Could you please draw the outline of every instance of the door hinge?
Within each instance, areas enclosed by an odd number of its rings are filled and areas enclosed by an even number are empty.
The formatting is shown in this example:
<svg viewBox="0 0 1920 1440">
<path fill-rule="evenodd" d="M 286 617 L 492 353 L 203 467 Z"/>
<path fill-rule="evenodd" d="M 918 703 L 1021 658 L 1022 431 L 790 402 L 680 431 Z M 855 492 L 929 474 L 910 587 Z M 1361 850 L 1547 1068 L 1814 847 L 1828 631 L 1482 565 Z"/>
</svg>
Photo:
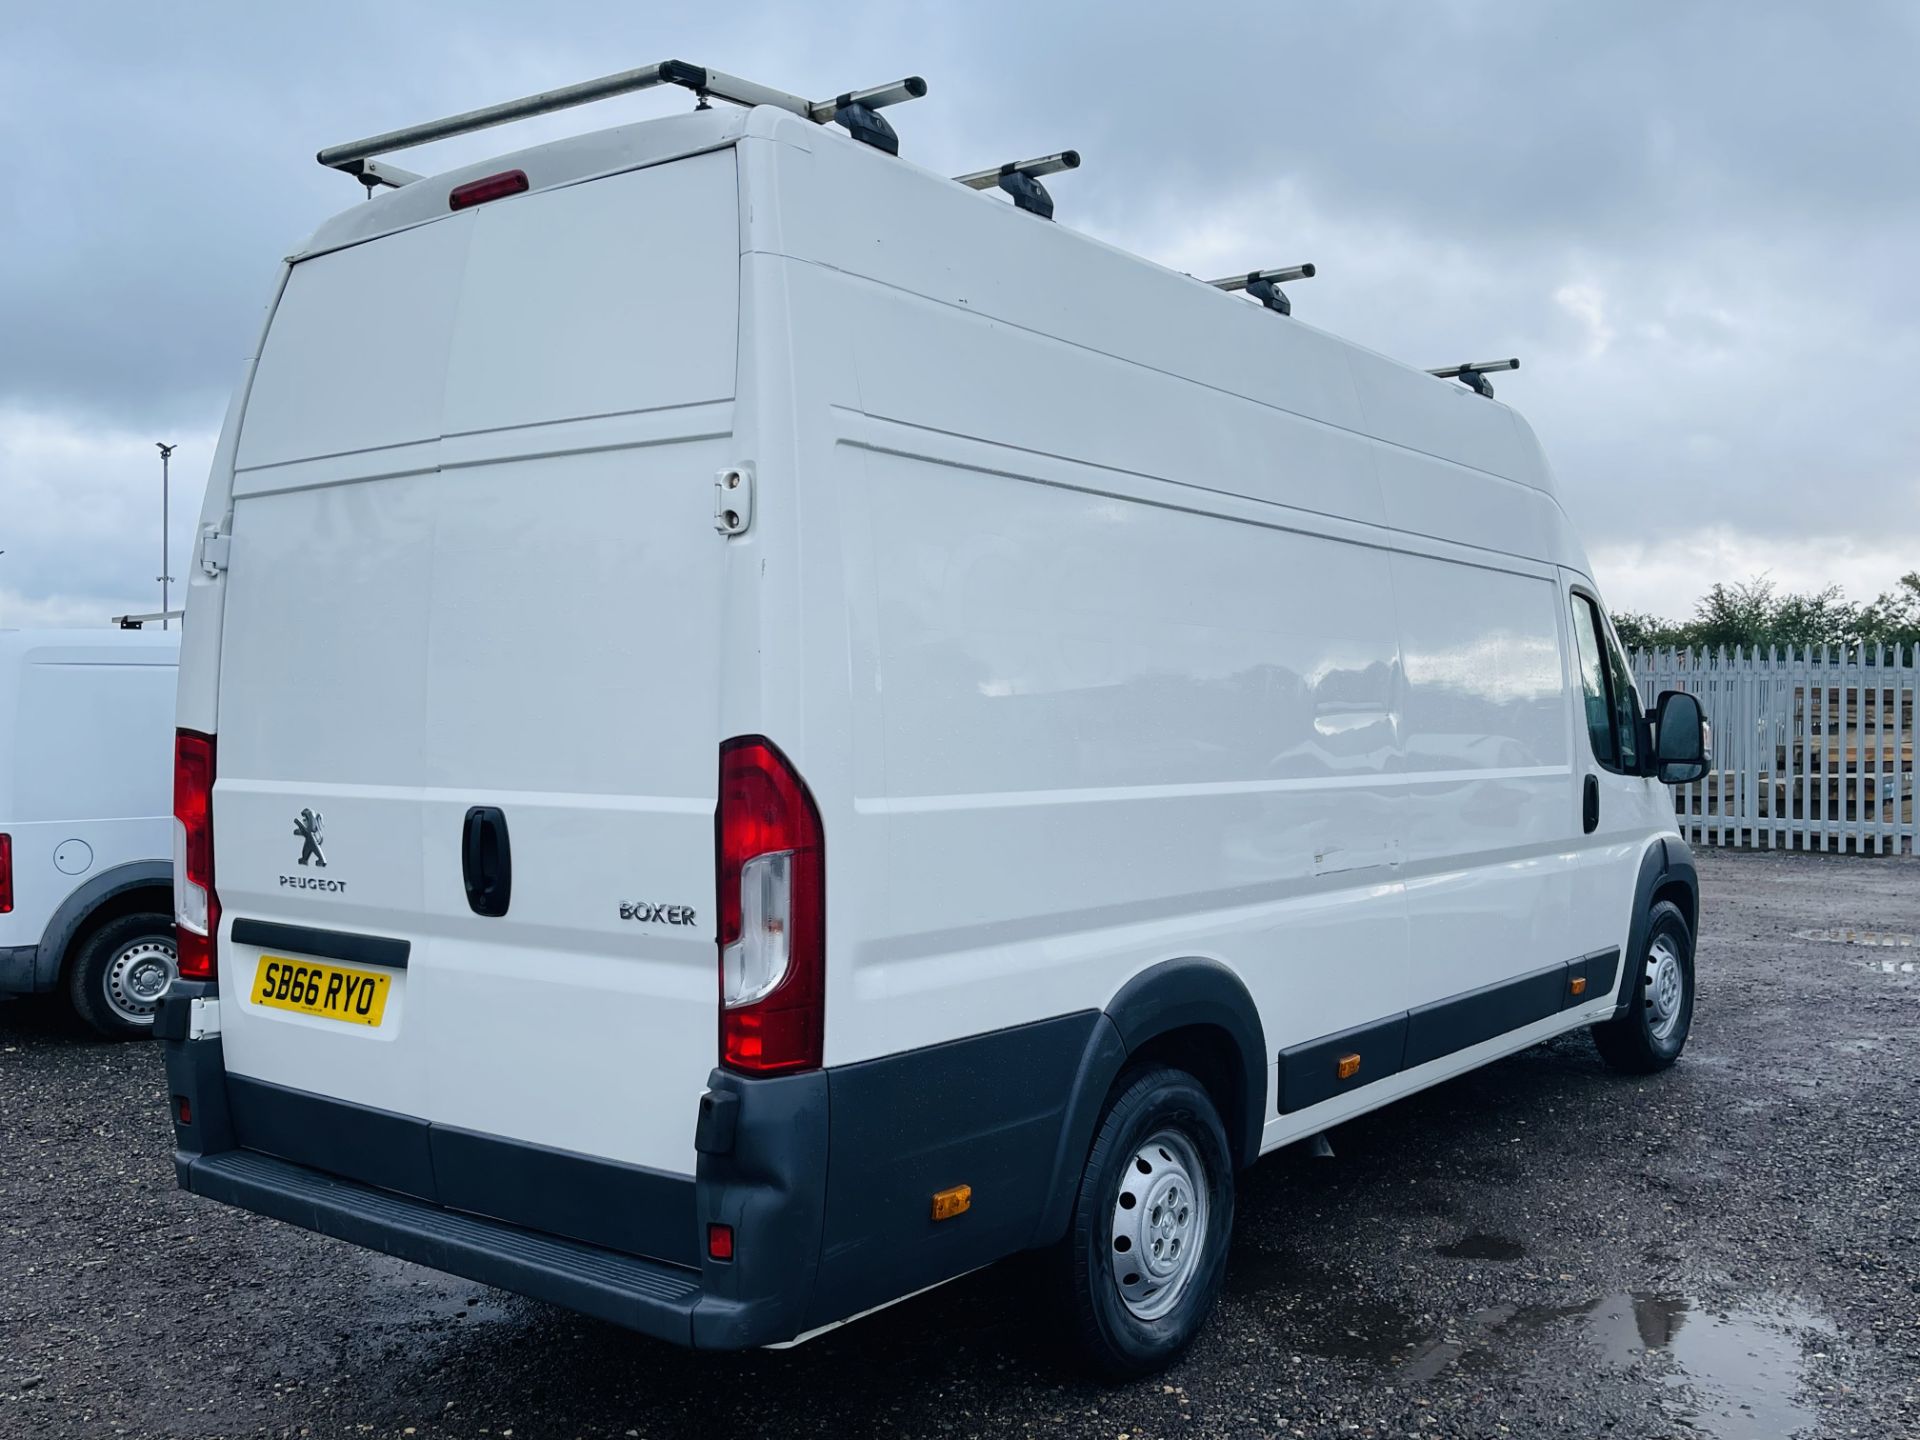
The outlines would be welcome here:
<svg viewBox="0 0 1920 1440">
<path fill-rule="evenodd" d="M 200 562 L 203 572 L 210 578 L 216 577 L 229 566 L 230 536 L 210 526 L 202 535 Z"/>
<path fill-rule="evenodd" d="M 753 470 L 751 464 L 741 463 L 719 471 L 714 481 L 715 495 L 714 526 L 724 536 L 736 536 L 744 533 L 750 528 L 753 512 Z"/>
</svg>

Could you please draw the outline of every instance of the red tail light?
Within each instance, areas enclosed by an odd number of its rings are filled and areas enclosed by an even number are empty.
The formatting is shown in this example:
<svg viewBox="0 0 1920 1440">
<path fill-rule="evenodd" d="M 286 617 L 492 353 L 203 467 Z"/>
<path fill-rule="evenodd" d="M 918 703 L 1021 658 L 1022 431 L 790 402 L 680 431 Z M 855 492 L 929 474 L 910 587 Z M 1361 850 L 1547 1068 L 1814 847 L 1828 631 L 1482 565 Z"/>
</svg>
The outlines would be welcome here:
<svg viewBox="0 0 1920 1440">
<path fill-rule="evenodd" d="M 176 732 L 174 783 L 174 847 L 173 878 L 179 975 L 185 979 L 210 980 L 216 977 L 215 946 L 221 913 L 214 885 L 211 794 L 215 779 L 215 743 L 213 737 L 182 729 Z"/>
<path fill-rule="evenodd" d="M 529 188 L 529 179 L 523 171 L 515 169 L 465 183 L 452 189 L 449 195 L 450 210 L 456 211 L 510 195 L 526 192 Z"/>
<path fill-rule="evenodd" d="M 822 1063 L 824 1016 L 824 839 L 817 807 L 790 763 L 772 743 L 758 736 L 729 740 L 721 748 L 716 844 L 721 986 L 720 1055 L 724 1066 L 753 1075 L 816 1068 Z"/>
<path fill-rule="evenodd" d="M 14 904 L 11 841 L 10 835 L 0 832 L 0 915 L 11 912 Z"/>
</svg>

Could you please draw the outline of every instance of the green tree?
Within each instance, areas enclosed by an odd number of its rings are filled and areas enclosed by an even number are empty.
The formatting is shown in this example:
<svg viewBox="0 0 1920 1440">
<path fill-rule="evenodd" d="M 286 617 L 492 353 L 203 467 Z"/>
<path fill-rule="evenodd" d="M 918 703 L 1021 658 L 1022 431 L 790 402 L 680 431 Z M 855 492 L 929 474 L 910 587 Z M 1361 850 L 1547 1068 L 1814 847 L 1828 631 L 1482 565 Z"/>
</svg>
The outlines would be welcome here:
<svg viewBox="0 0 1920 1440">
<path fill-rule="evenodd" d="M 1862 640 L 1868 643 L 1891 645 L 1920 645 L 1920 571 L 1913 571 L 1902 577 L 1893 591 L 1885 592 L 1861 611 L 1859 628 Z"/>
<path fill-rule="evenodd" d="M 1739 647 L 1747 650 L 1870 647 L 1877 645 L 1910 647 L 1920 645 L 1920 570 L 1904 575 L 1895 587 L 1864 607 L 1847 600 L 1839 585 L 1805 593 L 1783 593 L 1764 575 L 1733 584 L 1717 583 L 1698 601 L 1692 619 L 1676 622 L 1648 614 L 1624 613 L 1613 617 L 1623 642 L 1631 648 L 1716 649 Z"/>
</svg>

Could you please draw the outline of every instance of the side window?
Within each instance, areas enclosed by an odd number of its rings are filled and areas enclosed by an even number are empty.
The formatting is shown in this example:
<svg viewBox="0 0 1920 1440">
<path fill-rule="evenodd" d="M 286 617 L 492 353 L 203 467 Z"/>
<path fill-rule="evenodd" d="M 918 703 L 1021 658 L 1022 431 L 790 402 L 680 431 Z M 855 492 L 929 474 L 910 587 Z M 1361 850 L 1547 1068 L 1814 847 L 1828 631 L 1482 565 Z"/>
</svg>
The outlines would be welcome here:
<svg viewBox="0 0 1920 1440">
<path fill-rule="evenodd" d="M 1637 689 L 1633 681 L 1628 663 L 1616 637 L 1608 629 L 1605 636 L 1612 696 L 1612 712 L 1616 744 L 1621 768 L 1631 773 L 1637 769 L 1640 710 Z"/>
<path fill-rule="evenodd" d="M 1608 663 L 1601 639 L 1602 630 L 1594 601 L 1578 593 L 1571 596 L 1573 627 L 1586 720 L 1594 755 L 1601 765 L 1611 769 L 1621 768 L 1615 737 L 1614 712 L 1608 686 Z"/>
</svg>

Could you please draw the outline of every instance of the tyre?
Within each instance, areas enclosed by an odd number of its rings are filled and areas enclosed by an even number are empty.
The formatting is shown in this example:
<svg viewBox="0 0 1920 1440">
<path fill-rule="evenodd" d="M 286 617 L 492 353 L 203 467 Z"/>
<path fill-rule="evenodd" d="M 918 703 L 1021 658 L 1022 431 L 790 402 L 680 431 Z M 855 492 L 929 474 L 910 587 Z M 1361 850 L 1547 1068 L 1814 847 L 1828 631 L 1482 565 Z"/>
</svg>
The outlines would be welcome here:
<svg viewBox="0 0 1920 1440">
<path fill-rule="evenodd" d="M 82 940 L 71 964 L 68 977 L 68 995 L 75 1013 L 96 1032 L 111 1038 L 135 1038 L 150 1034 L 158 1001 L 177 972 L 175 935 L 171 916 L 141 913 L 116 918 L 98 927 Z"/>
<path fill-rule="evenodd" d="M 1183 1071 L 1155 1065 L 1124 1076 L 1103 1117 L 1086 1163 L 1060 1259 L 1074 1338 L 1083 1357 L 1099 1374 L 1115 1380 L 1150 1374 L 1170 1364 L 1194 1341 L 1212 1308 L 1224 1276 L 1234 1205 L 1234 1177 L 1227 1137 L 1213 1102 L 1201 1084 Z"/>
<path fill-rule="evenodd" d="M 1603 1060 L 1612 1068 L 1626 1074 L 1647 1074 L 1669 1067 L 1680 1055 L 1690 1031 L 1695 992 L 1693 940 L 1681 911 L 1670 902 L 1655 904 L 1639 955 L 1630 958 L 1633 967 L 1626 979 L 1628 1004 L 1624 1014 L 1591 1027 L 1593 1038 Z"/>
</svg>

